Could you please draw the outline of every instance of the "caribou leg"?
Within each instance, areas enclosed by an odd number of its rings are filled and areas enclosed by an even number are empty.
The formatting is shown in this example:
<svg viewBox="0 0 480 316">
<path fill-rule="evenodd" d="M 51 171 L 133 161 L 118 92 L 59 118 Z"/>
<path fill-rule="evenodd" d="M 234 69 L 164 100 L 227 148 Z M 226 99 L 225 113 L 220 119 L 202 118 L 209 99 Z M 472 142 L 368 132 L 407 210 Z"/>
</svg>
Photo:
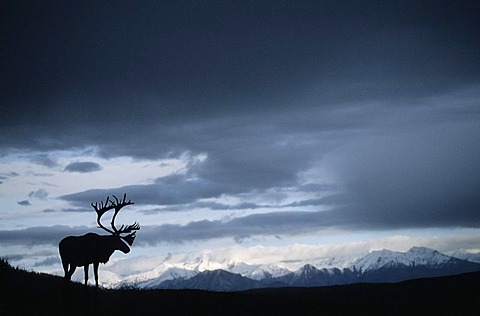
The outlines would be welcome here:
<svg viewBox="0 0 480 316">
<path fill-rule="evenodd" d="M 94 271 L 94 275 L 95 279 L 96 287 L 98 287 L 98 272 L 99 262 L 94 262 L 93 265 Z"/>
<path fill-rule="evenodd" d="M 64 270 L 66 280 L 68 277 L 68 264 L 69 266 L 68 262 L 64 261 L 62 261 L 62 265 Z"/>
<path fill-rule="evenodd" d="M 68 281 L 72 280 L 71 279 L 71 275 L 72 276 L 76 269 L 76 266 L 74 264 L 70 264 L 70 270 L 66 274 L 65 276 Z"/>
<path fill-rule="evenodd" d="M 87 285 L 89 275 L 88 277 L 88 275 L 89 265 L 87 264 L 85 265 L 84 266 L 84 273 L 85 281 L 85 285 Z"/>
</svg>

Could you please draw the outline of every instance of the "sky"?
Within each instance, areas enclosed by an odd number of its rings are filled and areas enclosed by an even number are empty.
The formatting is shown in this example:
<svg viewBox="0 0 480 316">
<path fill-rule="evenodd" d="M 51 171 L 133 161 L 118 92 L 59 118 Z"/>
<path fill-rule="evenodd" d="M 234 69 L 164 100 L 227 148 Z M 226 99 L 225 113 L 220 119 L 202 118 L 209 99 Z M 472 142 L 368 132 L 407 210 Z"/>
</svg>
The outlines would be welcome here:
<svg viewBox="0 0 480 316">
<path fill-rule="evenodd" d="M 352 253 L 378 249 L 405 250 L 412 246 L 429 246 L 445 252 L 460 250 L 480 252 L 480 4 L 476 1 L 253 1 L 2 1 L 0 5 L 0 57 L 0 255 L 25 268 L 62 274 L 57 247 L 63 236 L 100 232 L 91 203 L 104 201 L 107 195 L 126 196 L 136 203 L 123 208 L 117 219 L 118 224 L 141 223 L 131 254 L 115 254 L 112 260 L 149 261 L 153 268 L 155 256 L 203 251 L 245 252 L 258 259 L 258 247 L 285 259 L 295 253 L 284 249 L 321 246 L 323 256 L 338 254 L 339 247 Z"/>
</svg>

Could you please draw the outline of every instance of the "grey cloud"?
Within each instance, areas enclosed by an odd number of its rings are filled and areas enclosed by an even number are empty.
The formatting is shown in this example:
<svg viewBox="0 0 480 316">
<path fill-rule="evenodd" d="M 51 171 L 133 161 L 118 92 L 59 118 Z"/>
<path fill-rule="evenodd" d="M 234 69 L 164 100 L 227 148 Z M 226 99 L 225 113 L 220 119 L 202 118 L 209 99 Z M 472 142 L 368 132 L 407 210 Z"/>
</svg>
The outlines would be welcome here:
<svg viewBox="0 0 480 316">
<path fill-rule="evenodd" d="M 15 254 L 10 255 L 8 254 L 3 256 L 2 257 L 2 258 L 6 258 L 7 260 L 11 262 L 12 261 L 18 261 L 22 260 L 27 256 L 23 255 Z"/>
<path fill-rule="evenodd" d="M 43 245 L 45 244 L 57 246 L 61 239 L 70 235 L 82 235 L 90 231 L 95 231 L 94 229 L 83 226 L 72 227 L 60 225 L 45 227 L 34 227 L 18 230 L 4 230 L 0 231 L 0 243 L 6 245 L 19 245 L 28 246 Z"/>
<path fill-rule="evenodd" d="M 158 213 L 170 211 L 170 210 L 162 208 L 152 208 L 154 209 L 141 210 L 140 213 L 144 215 L 151 215 L 158 214 Z"/>
<path fill-rule="evenodd" d="M 331 206 L 342 206 L 347 205 L 352 203 L 353 201 L 349 201 L 348 196 L 347 196 L 343 194 L 335 194 L 333 195 L 329 195 L 322 198 L 302 200 L 293 202 L 285 205 L 280 206 L 283 207 L 291 207 L 314 206 L 318 206 L 322 205 Z"/>
<path fill-rule="evenodd" d="M 42 250 L 29 252 L 29 255 L 32 256 L 53 256 L 58 254 L 58 251 L 56 249 L 52 249 L 50 250 Z"/>
<path fill-rule="evenodd" d="M 247 202 L 230 205 L 225 204 L 221 203 L 211 202 L 199 202 L 192 205 L 194 207 L 202 208 L 206 208 L 214 210 L 239 210 L 252 209 L 256 209 L 262 207 L 267 207 L 269 206 L 264 206 L 254 203 Z"/>
<path fill-rule="evenodd" d="M 32 204 L 27 200 L 21 200 L 23 201 L 18 201 L 17 204 L 24 206 L 29 206 Z"/>
<path fill-rule="evenodd" d="M 11 171 L 13 172 L 1 173 L 0 174 L 0 178 L 1 180 L 5 180 L 12 177 L 17 177 L 20 175 L 16 172 Z"/>
<path fill-rule="evenodd" d="M 114 194 L 118 196 L 123 196 L 122 192 L 127 193 L 129 198 L 136 202 L 136 204 L 159 205 L 168 206 L 157 211 L 180 211 L 193 208 L 208 208 L 214 210 L 236 210 L 266 208 L 272 207 L 272 205 L 244 202 L 232 205 L 215 202 L 207 202 L 199 200 L 210 198 L 216 198 L 223 194 L 238 195 L 249 192 L 256 189 L 264 189 L 276 184 L 273 180 L 268 186 L 260 183 L 255 186 L 253 182 L 251 185 L 245 184 L 240 181 L 236 183 L 227 179 L 214 179 L 190 178 L 188 174 L 173 175 L 156 179 L 155 184 L 143 185 L 135 185 L 118 188 L 104 189 L 95 189 L 59 197 L 71 202 L 78 206 L 87 205 L 101 198 Z M 326 198 L 321 201 L 310 201 L 298 204 L 278 205 L 279 208 L 290 206 L 316 205 L 330 203 Z M 70 209 L 67 211 L 82 211 L 85 209 Z M 291 171 L 293 177 L 295 172 Z M 255 175 L 254 171 L 251 176 Z M 246 180 L 249 182 L 253 180 Z"/>
<path fill-rule="evenodd" d="M 30 159 L 31 162 L 41 165 L 51 168 L 58 166 L 58 164 L 56 160 L 49 155 L 47 154 L 36 154 L 38 155 L 31 156 Z"/>
<path fill-rule="evenodd" d="M 340 215 L 338 217 L 333 209 L 332 211 L 316 212 L 275 212 L 264 214 L 255 214 L 237 218 L 226 221 L 222 220 L 213 221 L 205 220 L 195 222 L 191 222 L 185 225 L 176 225 L 168 224 L 157 226 L 146 226 L 142 227 L 142 232 L 138 236 L 138 244 L 156 244 L 160 242 L 182 243 L 194 240 L 205 240 L 217 238 L 231 238 L 235 240 L 243 240 L 249 237 L 271 235 L 278 236 L 285 235 L 289 236 L 294 235 L 317 231 L 329 227 L 343 227 L 358 228 L 361 226 L 356 223 L 351 223 Z"/>
<path fill-rule="evenodd" d="M 327 205 L 344 205 L 346 202 L 346 197 L 334 196 L 329 196 L 324 198 L 303 200 L 285 204 L 261 204 L 249 202 L 244 202 L 236 204 L 227 204 L 215 202 L 209 202 L 201 201 L 187 204 L 169 205 L 163 208 L 155 208 L 141 211 L 143 214 L 148 215 L 155 214 L 161 212 L 179 212 L 188 210 L 205 208 L 210 210 L 227 211 L 252 210 L 259 209 L 277 209 L 297 207 Z"/>
<path fill-rule="evenodd" d="M 40 190 L 30 192 L 28 196 L 31 198 L 36 198 L 44 200 L 48 197 L 48 193 L 47 191 L 43 189 L 38 189 Z"/>
<path fill-rule="evenodd" d="M 147 215 L 154 214 L 161 212 L 179 212 L 186 211 L 194 209 L 205 209 L 222 211 L 231 210 L 241 210 L 263 208 L 269 208 L 269 205 L 261 205 L 254 203 L 245 202 L 231 205 L 222 203 L 214 202 L 210 202 L 200 201 L 187 204 L 169 205 L 162 208 L 155 208 L 147 210 L 144 210 L 141 212 Z"/>
<path fill-rule="evenodd" d="M 76 208 L 64 208 L 60 210 L 63 212 L 81 212 L 79 213 L 88 212 L 92 212 L 92 208 L 86 208 L 88 207 L 83 208 L 80 207 Z M 88 203 L 89 204 L 92 202 Z"/>
<path fill-rule="evenodd" d="M 336 171 L 345 187 L 345 193 L 352 202 L 356 209 L 348 214 L 352 219 L 390 227 L 433 226 L 458 226 L 479 227 L 480 198 L 477 191 L 480 186 L 480 136 L 478 123 L 468 124 L 453 124 L 449 123 L 433 127 L 419 128 L 392 134 L 368 138 L 346 146 L 332 154 L 329 166 Z"/>
<path fill-rule="evenodd" d="M 402 227 L 416 228 L 431 227 L 432 223 L 423 221 L 418 217 L 406 222 L 398 223 L 395 218 L 386 221 L 387 217 L 373 219 L 363 214 L 358 214 L 355 208 L 346 207 L 326 211 L 312 212 L 291 211 L 287 212 L 275 212 L 264 214 L 255 214 L 232 219 L 228 221 L 211 221 L 205 220 L 189 223 L 185 225 L 175 225 L 169 224 L 157 226 L 144 226 L 139 234 L 136 243 L 140 245 L 150 244 L 154 245 L 162 242 L 181 243 L 197 240 L 206 240 L 218 238 L 231 238 L 238 241 L 257 236 L 291 236 L 309 233 L 314 233 L 329 228 L 354 230 L 352 231 L 395 229 Z M 467 217 L 457 217 L 453 216 L 441 217 L 434 223 L 437 227 L 454 227 L 458 226 L 471 227 L 479 227 L 480 219 L 472 220 Z"/>
<path fill-rule="evenodd" d="M 295 235 L 342 223 L 328 212 L 274 212 L 266 214 L 256 214 L 229 220 L 215 221 L 204 220 L 181 225 L 168 224 L 157 226 L 143 226 L 137 235 L 136 245 L 156 244 L 162 242 L 180 243 L 195 240 L 206 240 L 216 238 L 233 238 L 238 240 L 257 235 Z M 56 225 L 51 227 L 35 227 L 19 230 L 0 231 L 0 243 L 7 245 L 19 245 L 30 246 L 46 244 L 55 245 L 63 238 L 70 235 L 82 235 L 95 229 L 87 227 L 73 227 Z"/>
<path fill-rule="evenodd" d="M 204 220 L 191 222 L 185 225 L 169 224 L 155 226 L 143 225 L 137 236 L 135 243 L 138 246 L 155 245 L 161 243 L 183 243 L 198 240 L 207 240 L 219 238 L 230 238 L 238 242 L 259 236 L 275 236 L 279 238 L 317 232 L 327 228 L 346 229 L 351 231 L 395 229 L 408 227 L 412 228 L 431 227 L 432 221 L 422 221 L 422 213 L 410 220 L 396 221 L 399 219 L 395 215 L 388 212 L 382 217 L 371 218 L 360 209 L 349 207 L 343 207 L 322 211 L 305 212 L 299 211 L 287 211 L 248 215 L 243 217 L 237 217 L 227 220 Z M 56 245 L 64 237 L 70 235 L 80 235 L 93 230 L 92 228 L 84 227 L 52 226 L 54 227 L 34 227 L 22 230 L 0 231 L 0 243 L 9 245 L 13 244 L 29 246 L 45 244 Z M 476 227 L 480 226 L 480 220 L 454 214 L 442 215 L 433 223 L 436 227 Z"/>
<path fill-rule="evenodd" d="M 54 173 L 40 173 L 28 171 L 27 174 L 27 175 L 31 176 L 40 177 L 50 177 L 54 175 Z M 43 181 L 41 184 L 45 186 L 56 186 L 56 185 Z"/>
<path fill-rule="evenodd" d="M 76 163 L 71 163 L 66 166 L 64 170 L 64 171 L 86 173 L 98 171 L 102 169 L 100 165 L 96 163 L 92 162 L 74 162 Z"/>
<path fill-rule="evenodd" d="M 253 210 L 261 208 L 264 209 L 300 208 L 306 206 L 340 206 L 347 205 L 352 202 L 348 200 L 347 196 L 339 194 L 335 194 L 321 198 L 315 199 L 300 200 L 286 204 L 261 204 L 249 202 L 244 202 L 236 204 L 227 204 L 215 202 L 209 202 L 201 201 L 188 204 L 173 205 L 163 208 L 159 208 L 141 211 L 143 213 L 148 215 L 160 212 L 178 211 L 182 211 L 200 208 L 206 208 L 212 210 L 228 211 L 235 210 Z"/>
<path fill-rule="evenodd" d="M 61 263 L 60 260 L 59 256 L 50 256 L 52 257 L 48 257 L 45 259 L 34 263 L 34 267 L 45 266 L 59 265 Z"/>
<path fill-rule="evenodd" d="M 123 196 L 126 192 L 129 198 L 138 204 L 169 205 L 188 204 L 200 199 L 216 197 L 226 192 L 235 192 L 241 189 L 232 186 L 229 188 L 228 184 L 220 183 L 216 183 L 207 179 L 196 178 L 192 179 L 187 175 L 172 175 L 156 179 L 155 183 L 147 185 L 132 185 L 119 188 L 105 189 L 95 189 L 59 197 L 62 199 L 73 202 L 77 205 L 88 205 L 96 200 L 104 198 L 109 195 Z"/>
<path fill-rule="evenodd" d="M 301 185 L 298 186 L 298 190 L 304 192 L 315 192 L 334 191 L 338 191 L 338 186 L 333 184 L 327 184 L 323 183 L 323 184 L 312 183 L 309 183 Z"/>
</svg>

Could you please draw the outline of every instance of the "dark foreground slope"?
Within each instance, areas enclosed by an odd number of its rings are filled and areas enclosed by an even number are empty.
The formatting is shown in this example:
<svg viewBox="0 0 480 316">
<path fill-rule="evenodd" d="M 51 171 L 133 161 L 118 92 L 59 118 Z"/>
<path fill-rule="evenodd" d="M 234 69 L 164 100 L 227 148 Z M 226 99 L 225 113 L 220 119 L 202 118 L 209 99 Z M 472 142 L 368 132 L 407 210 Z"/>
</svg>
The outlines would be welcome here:
<svg viewBox="0 0 480 316">
<path fill-rule="evenodd" d="M 312 288 L 283 288 L 254 290 L 242 292 L 224 293 L 187 290 L 119 290 L 96 289 L 76 283 L 67 284 L 59 277 L 28 272 L 10 267 L 6 262 L 0 261 L 0 315 L 166 315 L 294 315 L 385 314 L 430 314 L 434 312 L 444 315 L 478 315 L 480 311 L 480 273 L 465 274 L 457 276 L 409 281 L 395 284 L 365 284 Z"/>
</svg>

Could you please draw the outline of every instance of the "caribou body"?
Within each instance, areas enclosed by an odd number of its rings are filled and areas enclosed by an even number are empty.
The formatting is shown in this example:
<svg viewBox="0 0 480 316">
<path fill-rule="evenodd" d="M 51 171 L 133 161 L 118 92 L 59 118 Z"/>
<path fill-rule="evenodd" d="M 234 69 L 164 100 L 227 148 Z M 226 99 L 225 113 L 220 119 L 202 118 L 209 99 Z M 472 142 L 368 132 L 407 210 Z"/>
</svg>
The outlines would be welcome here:
<svg viewBox="0 0 480 316">
<path fill-rule="evenodd" d="M 59 250 L 63 268 L 65 273 L 65 279 L 70 280 L 77 267 L 84 267 L 85 283 L 87 285 L 89 264 L 93 264 L 95 281 L 97 287 L 98 285 L 98 269 L 99 263 L 106 263 L 115 250 L 119 250 L 126 254 L 130 252 L 130 248 L 128 246 L 119 236 L 113 235 L 100 235 L 93 233 L 88 233 L 82 236 L 70 236 L 63 239 L 59 244 Z"/>
<path fill-rule="evenodd" d="M 77 267 L 84 267 L 85 285 L 87 285 L 89 264 L 93 264 L 94 269 L 95 283 L 98 287 L 98 269 L 99 263 L 106 263 L 114 252 L 118 250 L 126 254 L 130 252 L 129 246 L 133 244 L 135 237 L 136 230 L 140 229 L 139 223 L 135 223 L 127 226 L 122 225 L 118 230 L 115 226 L 115 219 L 120 209 L 127 205 L 135 204 L 130 201 L 126 201 L 126 193 L 121 202 L 114 196 L 115 201 L 110 201 L 108 196 L 105 202 L 100 204 L 92 203 L 92 206 L 97 214 L 97 222 L 100 228 L 110 233 L 110 235 L 99 235 L 95 233 L 90 233 L 80 236 L 68 236 L 61 240 L 59 244 L 59 251 L 66 280 L 70 281 L 73 274 Z M 114 208 L 114 214 L 111 223 L 112 230 L 102 225 L 100 218 L 104 213 Z M 129 234 L 124 236 L 121 234 Z"/>
</svg>

